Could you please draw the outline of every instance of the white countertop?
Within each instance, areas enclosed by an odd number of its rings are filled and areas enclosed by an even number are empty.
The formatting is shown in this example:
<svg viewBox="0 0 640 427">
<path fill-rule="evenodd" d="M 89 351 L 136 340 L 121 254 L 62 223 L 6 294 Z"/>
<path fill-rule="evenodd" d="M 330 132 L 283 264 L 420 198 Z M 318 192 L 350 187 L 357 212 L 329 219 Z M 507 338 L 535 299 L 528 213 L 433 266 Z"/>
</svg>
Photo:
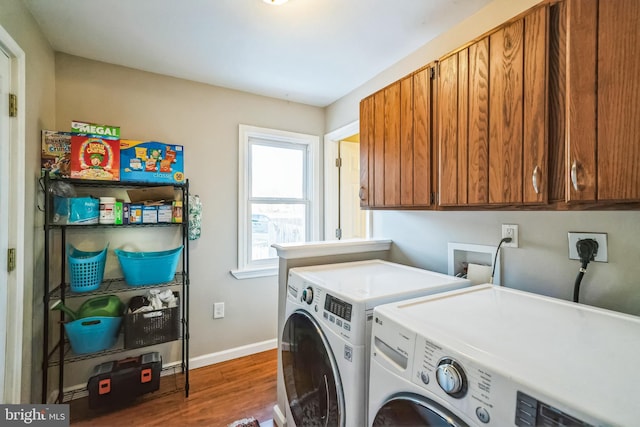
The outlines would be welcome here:
<svg viewBox="0 0 640 427">
<path fill-rule="evenodd" d="M 272 247 L 276 249 L 279 258 L 288 259 L 305 258 L 367 252 L 384 251 L 390 249 L 392 241 L 388 239 L 346 239 L 348 240 L 305 242 L 306 243 L 293 243 L 273 244 Z"/>
</svg>

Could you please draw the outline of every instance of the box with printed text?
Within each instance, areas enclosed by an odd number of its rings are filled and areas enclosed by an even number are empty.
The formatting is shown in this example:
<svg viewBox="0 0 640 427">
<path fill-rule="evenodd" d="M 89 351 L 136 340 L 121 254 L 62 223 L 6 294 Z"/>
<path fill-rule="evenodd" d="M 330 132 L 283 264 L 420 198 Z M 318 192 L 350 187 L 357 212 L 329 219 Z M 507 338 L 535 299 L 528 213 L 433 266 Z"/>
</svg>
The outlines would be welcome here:
<svg viewBox="0 0 640 427">
<path fill-rule="evenodd" d="M 129 182 L 174 183 L 183 183 L 185 180 L 184 169 L 183 146 L 179 145 L 172 145 L 154 141 L 144 141 L 122 139 L 120 142 L 120 153 L 121 157 L 120 168 L 120 180 Z"/>
</svg>

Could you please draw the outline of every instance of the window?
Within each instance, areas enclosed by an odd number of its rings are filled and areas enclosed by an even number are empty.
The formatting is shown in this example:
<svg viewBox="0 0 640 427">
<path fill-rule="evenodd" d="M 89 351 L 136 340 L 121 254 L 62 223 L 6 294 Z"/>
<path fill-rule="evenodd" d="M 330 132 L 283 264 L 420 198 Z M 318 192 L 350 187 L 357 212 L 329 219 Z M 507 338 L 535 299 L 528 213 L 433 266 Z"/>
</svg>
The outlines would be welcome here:
<svg viewBox="0 0 640 427">
<path fill-rule="evenodd" d="M 270 246 L 275 243 L 291 243 L 317 240 L 319 236 L 319 191 L 318 162 L 319 138 L 315 136 L 243 125 L 239 127 L 239 169 L 238 270 L 232 272 L 236 278 L 246 278 L 277 274 L 278 264 L 276 250 Z"/>
</svg>

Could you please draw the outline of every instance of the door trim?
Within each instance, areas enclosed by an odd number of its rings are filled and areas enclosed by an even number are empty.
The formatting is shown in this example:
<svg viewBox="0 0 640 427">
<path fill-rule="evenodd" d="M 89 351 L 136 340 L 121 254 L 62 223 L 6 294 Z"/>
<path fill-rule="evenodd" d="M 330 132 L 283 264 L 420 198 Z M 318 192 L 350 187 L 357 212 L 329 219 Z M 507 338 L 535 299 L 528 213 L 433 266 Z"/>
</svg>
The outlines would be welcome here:
<svg viewBox="0 0 640 427">
<path fill-rule="evenodd" d="M 9 245 L 16 248 L 16 267 L 14 271 L 8 274 L 7 293 L 7 328 L 5 366 L 5 376 L 4 403 L 11 403 L 16 404 L 21 402 L 23 362 L 24 291 L 25 263 L 25 247 L 24 243 L 25 221 L 25 180 L 26 176 L 25 151 L 25 123 L 26 85 L 25 81 L 26 71 L 25 53 L 4 28 L 0 25 L 0 47 L 9 55 L 11 63 L 11 74 L 10 89 L 18 98 L 18 108 L 17 117 L 11 118 L 9 122 L 10 128 L 10 151 L 11 177 L 9 198 L 14 209 L 10 209 L 9 228 Z"/>
<path fill-rule="evenodd" d="M 328 133 L 324 137 L 324 240 L 336 240 L 335 231 L 338 226 L 338 220 L 337 216 L 339 199 L 338 188 L 338 172 L 334 161 L 338 156 L 338 147 L 340 140 L 344 139 L 359 133 L 359 120 L 355 121 Z M 371 210 L 366 212 L 366 238 L 370 238 L 372 234 Z"/>
</svg>

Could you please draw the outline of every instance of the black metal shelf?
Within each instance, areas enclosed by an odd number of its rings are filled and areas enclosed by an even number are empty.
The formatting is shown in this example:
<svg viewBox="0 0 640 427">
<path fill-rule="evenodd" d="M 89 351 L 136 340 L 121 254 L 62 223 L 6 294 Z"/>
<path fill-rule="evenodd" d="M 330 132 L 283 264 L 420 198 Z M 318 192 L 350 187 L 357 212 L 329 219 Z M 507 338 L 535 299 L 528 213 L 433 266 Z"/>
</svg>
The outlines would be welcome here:
<svg viewBox="0 0 640 427">
<path fill-rule="evenodd" d="M 64 364 L 68 364 L 91 359 L 132 351 L 138 351 L 143 348 L 147 347 L 151 347 L 151 345 L 143 347 L 133 348 L 124 348 L 124 337 L 122 333 L 120 333 L 116 344 L 109 349 L 97 352 L 82 354 L 75 354 L 71 349 L 69 342 L 66 340 L 63 342 L 64 350 L 63 349 L 64 356 L 62 360 Z M 57 351 L 52 354 L 48 366 L 53 367 L 60 365 L 60 359 Z M 153 344 L 153 346 L 174 342 L 182 340 L 182 336 L 176 339 Z"/>
<path fill-rule="evenodd" d="M 115 293 L 132 292 L 153 288 L 181 287 L 180 310 L 180 329 L 178 341 L 181 341 L 181 360 L 178 364 L 182 370 L 184 381 L 184 391 L 187 398 L 189 391 L 189 265 L 188 210 L 189 181 L 178 183 L 123 182 L 69 179 L 52 179 L 48 176 L 43 176 L 40 181 L 44 195 L 44 263 L 43 322 L 42 403 L 47 403 L 49 392 L 49 369 L 57 369 L 57 393 L 56 404 L 66 400 L 69 393 L 64 393 L 64 365 L 81 361 L 130 351 L 135 349 L 125 349 L 122 333 L 114 347 L 101 352 L 79 355 L 73 353 L 68 342 L 65 338 L 64 317 L 63 312 L 57 316 L 51 313 L 49 308 L 51 300 L 60 298 L 63 302 L 68 299 Z M 64 254 L 66 250 L 67 234 L 73 236 L 77 230 L 98 229 L 110 230 L 123 229 L 130 231 L 137 228 L 154 227 L 174 227 L 180 225 L 183 245 L 182 258 L 182 272 L 177 273 L 172 281 L 159 284 L 139 286 L 129 286 L 122 278 L 105 280 L 96 291 L 77 293 L 71 292 L 70 284 L 66 282 L 66 260 L 64 255 L 58 265 L 58 281 L 51 273 L 51 254 L 55 252 Z M 182 223 L 154 223 L 118 225 L 112 224 L 94 224 L 88 225 L 52 223 L 53 199 L 52 182 L 62 182 L 70 184 L 75 187 L 96 188 L 172 187 L 181 194 L 183 205 Z M 52 245 L 53 232 L 60 237 L 58 245 Z M 56 340 L 51 342 L 50 337 L 54 330 L 58 331 Z M 52 288 L 51 283 L 59 283 Z"/>
<path fill-rule="evenodd" d="M 54 179 L 48 178 L 49 183 L 54 182 L 62 182 L 70 184 L 77 187 L 109 187 L 120 188 L 143 187 L 164 187 L 185 188 L 188 186 L 188 182 L 180 183 L 156 183 L 132 181 L 131 182 L 100 180 L 90 180 L 66 178 L 58 178 Z"/>
<path fill-rule="evenodd" d="M 151 223 L 129 224 L 53 224 L 49 224 L 49 229 L 86 229 L 107 228 L 116 229 L 151 227 L 163 227 L 182 226 L 185 224 L 179 223 Z"/>
<path fill-rule="evenodd" d="M 65 283 L 53 289 L 50 294 L 50 299 L 59 298 L 61 297 L 61 290 L 64 289 L 65 298 L 78 298 L 108 294 L 128 292 L 133 292 L 147 289 L 168 287 L 175 286 L 181 286 L 184 275 L 184 273 L 177 273 L 172 281 L 158 284 L 135 286 L 128 285 L 122 278 L 116 279 L 108 279 L 102 282 L 99 288 L 95 291 L 83 292 L 71 292 L 69 283 Z"/>
</svg>

